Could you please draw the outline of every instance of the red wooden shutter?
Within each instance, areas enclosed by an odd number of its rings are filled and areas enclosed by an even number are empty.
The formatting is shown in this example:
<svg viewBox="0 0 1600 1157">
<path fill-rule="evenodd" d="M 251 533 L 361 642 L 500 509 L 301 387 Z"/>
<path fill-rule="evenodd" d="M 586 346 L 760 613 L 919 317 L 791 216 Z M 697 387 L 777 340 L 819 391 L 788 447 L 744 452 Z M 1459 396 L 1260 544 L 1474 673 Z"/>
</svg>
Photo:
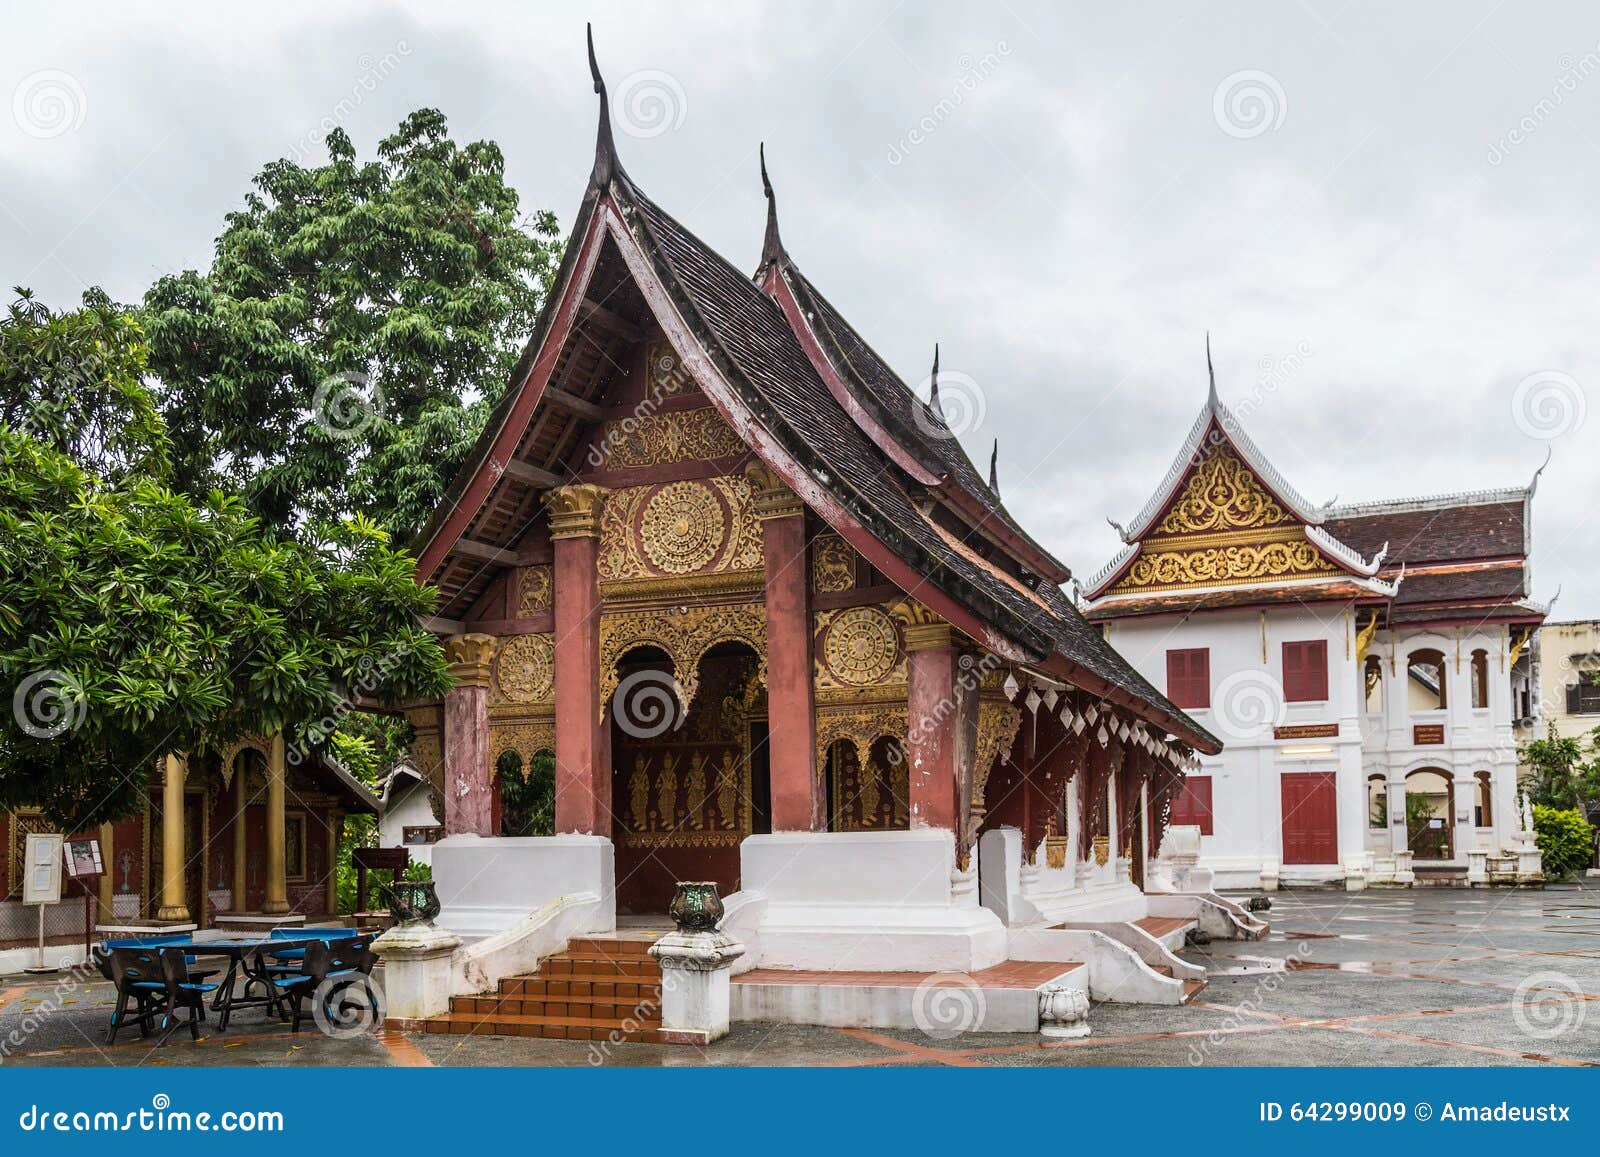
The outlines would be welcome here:
<svg viewBox="0 0 1600 1157">
<path fill-rule="evenodd" d="M 1174 799 L 1171 811 L 1171 824 L 1176 825 L 1198 825 L 1203 835 L 1213 835 L 1212 776 L 1189 775 L 1185 778 L 1184 786 Z"/>
<path fill-rule="evenodd" d="M 1325 640 L 1283 643 L 1283 682 L 1286 702 L 1324 701 L 1328 696 L 1327 645 Z"/>
<path fill-rule="evenodd" d="M 1209 653 L 1205 648 L 1171 650 L 1167 651 L 1167 681 L 1168 697 L 1178 706 L 1184 708 L 1205 708 L 1210 706 Z"/>
</svg>

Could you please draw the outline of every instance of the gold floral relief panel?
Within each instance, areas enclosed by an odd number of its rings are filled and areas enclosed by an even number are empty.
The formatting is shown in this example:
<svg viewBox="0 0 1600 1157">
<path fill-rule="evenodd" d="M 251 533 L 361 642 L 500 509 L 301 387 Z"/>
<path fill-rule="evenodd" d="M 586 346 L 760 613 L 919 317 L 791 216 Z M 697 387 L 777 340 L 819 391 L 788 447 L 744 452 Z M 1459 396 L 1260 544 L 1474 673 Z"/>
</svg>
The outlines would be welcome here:
<svg viewBox="0 0 1600 1157">
<path fill-rule="evenodd" d="M 821 691 L 855 690 L 904 685 L 907 679 L 904 648 L 900 622 L 881 607 L 863 606 L 821 612 L 815 616 L 814 670 L 816 687 Z"/>
<path fill-rule="evenodd" d="M 1156 591 L 1192 587 L 1230 585 L 1273 579 L 1330 576 L 1342 574 L 1310 543 L 1302 538 L 1296 540 L 1191 549 L 1151 550 L 1148 543 L 1115 589 Z"/>
<path fill-rule="evenodd" d="M 620 682 L 618 663 L 633 649 L 650 646 L 666 653 L 673 663 L 673 673 L 682 692 L 682 706 L 692 705 L 698 688 L 700 660 L 716 644 L 728 642 L 745 643 L 757 656 L 756 678 L 765 685 L 766 628 L 764 603 L 692 606 L 675 611 L 656 609 L 602 614 L 600 631 L 601 703 L 607 707 Z"/>
<path fill-rule="evenodd" d="M 689 395 L 697 391 L 693 380 L 668 342 L 658 341 L 647 346 L 647 368 L 650 396 L 653 400 L 661 400 Z"/>
<path fill-rule="evenodd" d="M 686 480 L 621 489 L 608 496 L 601 518 L 598 573 L 601 583 L 635 579 L 678 578 L 694 575 L 759 570 L 762 566 L 760 526 L 753 512 L 751 487 L 742 477 L 720 476 L 699 480 Z"/>
<path fill-rule="evenodd" d="M 521 776 L 525 782 L 531 777 L 533 758 L 540 752 L 554 753 L 555 742 L 555 725 L 552 717 L 548 719 L 510 723 L 491 722 L 489 731 L 490 743 L 490 767 L 497 770 L 501 756 L 509 750 L 519 755 Z"/>
<path fill-rule="evenodd" d="M 1161 536 L 1257 528 L 1290 524 L 1298 520 L 1281 506 L 1243 461 L 1226 444 L 1215 444 L 1200 458 L 1169 512 L 1152 533 Z"/>
<path fill-rule="evenodd" d="M 855 566 L 856 552 L 838 535 L 824 534 L 816 537 L 811 545 L 811 563 L 812 589 L 817 592 L 832 593 L 852 590 L 855 585 Z"/>
<path fill-rule="evenodd" d="M 553 569 L 549 564 L 519 568 L 516 579 L 516 608 L 518 617 L 528 618 L 552 612 L 553 606 Z"/>
<path fill-rule="evenodd" d="M 529 704 L 553 701 L 554 657 L 553 634 L 521 634 L 500 638 L 492 665 L 493 679 L 490 703 Z"/>
<path fill-rule="evenodd" d="M 611 469 L 646 467 L 682 462 L 709 461 L 741 456 L 746 452 L 746 445 L 715 409 L 706 407 L 643 415 L 605 422 L 603 434 L 606 466 Z"/>
</svg>

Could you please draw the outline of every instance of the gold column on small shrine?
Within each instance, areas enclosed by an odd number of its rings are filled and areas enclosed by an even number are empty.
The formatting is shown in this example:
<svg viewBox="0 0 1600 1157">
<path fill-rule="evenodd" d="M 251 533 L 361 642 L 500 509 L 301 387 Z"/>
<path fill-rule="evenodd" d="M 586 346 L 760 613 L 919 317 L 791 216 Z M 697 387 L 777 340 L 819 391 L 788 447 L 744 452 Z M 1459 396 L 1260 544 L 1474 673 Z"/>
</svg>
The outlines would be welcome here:
<svg viewBox="0 0 1600 1157">
<path fill-rule="evenodd" d="M 338 849 L 343 823 L 343 813 L 337 810 L 331 810 L 327 817 L 327 830 L 325 892 L 325 910 L 328 915 L 333 916 L 338 914 L 338 894 L 337 883 Z"/>
<path fill-rule="evenodd" d="M 187 921 L 192 919 L 186 904 L 185 873 L 186 855 L 184 821 L 184 796 L 186 772 L 186 755 L 167 754 L 164 761 L 162 817 L 162 866 L 161 901 L 156 918 L 165 921 Z"/>
<path fill-rule="evenodd" d="M 246 823 L 248 799 L 247 771 L 246 762 L 243 758 L 236 758 L 233 769 L 234 810 L 233 833 L 232 893 L 231 910 L 236 913 L 245 912 L 247 903 L 247 827 Z"/>
<path fill-rule="evenodd" d="M 271 737 L 268 762 L 266 804 L 267 808 L 266 823 L 267 874 L 263 914 L 282 915 L 289 912 L 286 881 L 286 830 L 285 807 L 286 777 L 286 749 L 283 735 L 280 730 Z"/>
<path fill-rule="evenodd" d="M 103 870 L 98 882 L 98 897 L 99 919 L 103 921 L 110 921 L 113 909 L 114 883 L 113 869 L 114 862 L 114 825 L 110 823 L 102 823 L 99 828 Z"/>
</svg>

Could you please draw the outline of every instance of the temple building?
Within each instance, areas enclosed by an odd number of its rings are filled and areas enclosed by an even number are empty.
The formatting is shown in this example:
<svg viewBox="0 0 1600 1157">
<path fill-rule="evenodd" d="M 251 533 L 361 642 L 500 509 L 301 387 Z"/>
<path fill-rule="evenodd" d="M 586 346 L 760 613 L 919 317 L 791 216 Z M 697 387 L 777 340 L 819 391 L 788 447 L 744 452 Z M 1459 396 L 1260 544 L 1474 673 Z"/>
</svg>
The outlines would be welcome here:
<svg viewBox="0 0 1600 1157">
<path fill-rule="evenodd" d="M 1217 394 L 1213 374 L 1208 398 L 1155 494 L 1120 531 L 1126 546 L 1082 588 L 1088 615 L 1152 682 L 1226 743 L 1224 752 L 1206 752 L 1175 803 L 1173 823 L 1200 828 L 1200 862 L 1222 887 L 1276 887 L 1278 883 L 1411 884 L 1419 874 L 1474 883 L 1532 878 L 1538 873 L 1517 804 L 1517 753 L 1512 724 L 1527 711 L 1530 637 L 1547 610 L 1530 598 L 1531 506 L 1537 484 L 1427 498 L 1318 506 L 1303 499 L 1255 445 Z"/>
<path fill-rule="evenodd" d="M 1017 524 L 946 425 L 937 398 L 921 401 L 805 275 L 784 246 L 762 156 L 768 220 L 754 272 L 734 267 L 649 198 L 621 166 L 612 137 L 605 86 L 594 69 L 601 114 L 594 167 L 553 289 L 507 392 L 417 544 L 419 580 L 433 584 L 456 685 L 440 702 L 410 705 L 416 769 L 439 788 L 444 836 L 431 850 L 448 930 L 494 954 L 534 910 L 564 913 L 573 933 L 662 926 L 679 881 L 713 882 L 728 909 L 722 927 L 742 944 L 733 1014 L 806 1018 L 751 978 L 786 969 L 907 973 L 981 972 L 1021 961 L 1041 976 L 1085 967 L 1083 989 L 1178 1002 L 1198 970 L 1169 951 L 1196 922 L 1255 934 L 1261 925 L 1220 897 L 1148 897 L 1140 886 L 1187 766 L 1220 743 L 1122 658 L 1062 592 L 1070 571 Z M 555 837 L 502 836 L 504 802 L 519 776 L 554 756 Z M 496 970 L 472 955 L 456 974 L 478 982 Z M 401 970 L 390 952 L 391 1000 Z"/>
</svg>

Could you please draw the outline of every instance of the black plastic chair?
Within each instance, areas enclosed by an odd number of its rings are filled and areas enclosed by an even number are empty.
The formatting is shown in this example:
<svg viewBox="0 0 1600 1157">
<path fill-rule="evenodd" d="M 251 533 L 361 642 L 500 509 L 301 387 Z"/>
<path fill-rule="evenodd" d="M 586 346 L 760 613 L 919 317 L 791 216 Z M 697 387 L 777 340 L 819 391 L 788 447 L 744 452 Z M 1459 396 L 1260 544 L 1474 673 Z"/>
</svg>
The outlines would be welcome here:
<svg viewBox="0 0 1600 1157">
<path fill-rule="evenodd" d="M 103 972 L 115 986 L 117 1000 L 107 1031 L 107 1044 L 114 1044 L 119 1031 L 130 1023 L 137 1025 L 141 1037 L 148 1037 L 154 1019 L 166 1012 L 167 986 L 162 959 L 158 951 L 118 947 L 102 957 L 101 966 Z M 128 1013 L 130 1001 L 134 1007 L 134 1014 L 130 1021 Z"/>
<path fill-rule="evenodd" d="M 363 987 L 371 1007 L 377 1007 L 377 999 L 369 979 L 377 957 L 361 939 L 329 942 L 316 941 L 306 945 L 301 970 L 295 973 L 274 977 L 273 982 L 290 1005 L 292 1032 L 298 1033 L 306 1002 L 313 999 L 322 999 L 330 1007 L 345 988 L 358 983 Z M 324 989 L 325 982 L 333 982 Z"/>
<path fill-rule="evenodd" d="M 206 998 L 221 986 L 217 984 L 191 980 L 184 951 L 176 948 L 164 948 L 159 951 L 166 992 L 166 1015 L 165 1030 L 160 1043 L 165 1043 L 183 1022 L 176 1018 L 179 1011 L 188 1009 L 187 1023 L 193 1040 L 199 1040 L 199 1026 L 205 1019 Z"/>
</svg>

